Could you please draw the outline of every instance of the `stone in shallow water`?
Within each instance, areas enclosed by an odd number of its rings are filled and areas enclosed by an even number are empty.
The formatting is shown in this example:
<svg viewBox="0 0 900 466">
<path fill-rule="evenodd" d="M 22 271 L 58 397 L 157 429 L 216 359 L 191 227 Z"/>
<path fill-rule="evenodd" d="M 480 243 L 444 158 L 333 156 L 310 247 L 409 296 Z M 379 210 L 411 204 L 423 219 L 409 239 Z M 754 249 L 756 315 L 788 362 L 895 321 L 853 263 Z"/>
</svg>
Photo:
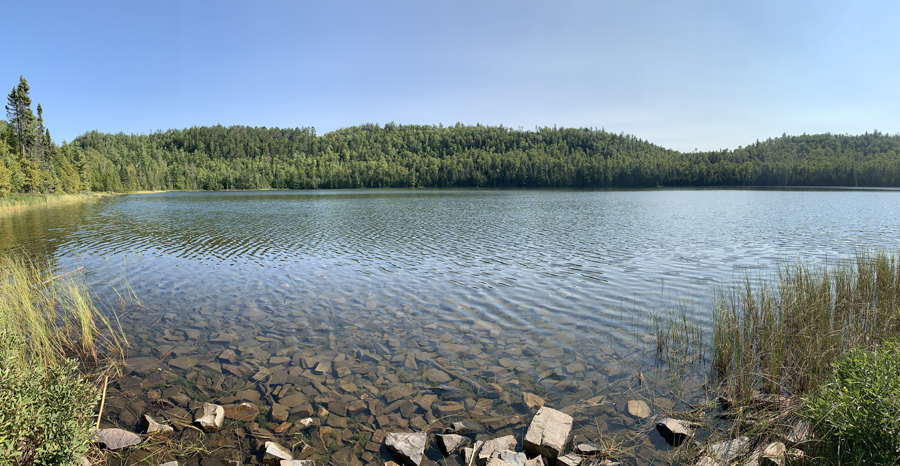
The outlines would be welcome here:
<svg viewBox="0 0 900 466">
<path fill-rule="evenodd" d="M 259 410 L 257 406 L 251 403 L 242 403 L 223 406 L 225 418 L 240 421 L 252 421 L 256 420 L 259 414 Z"/>
<path fill-rule="evenodd" d="M 579 466 L 582 462 L 582 458 L 578 454 L 571 453 L 564 456 L 557 458 L 557 466 Z"/>
<path fill-rule="evenodd" d="M 540 357 L 546 359 L 557 358 L 562 357 L 565 353 L 562 348 L 549 348 L 551 349 L 546 349 L 540 353 Z"/>
<path fill-rule="evenodd" d="M 405 466 L 419 466 L 423 458 L 426 442 L 426 433 L 389 433 L 385 439 L 384 445 L 394 458 L 401 464 Z"/>
<path fill-rule="evenodd" d="M 517 442 L 514 436 L 509 435 L 503 437 L 492 439 L 483 444 L 477 454 L 477 461 L 479 465 L 485 465 L 492 456 L 506 450 L 516 450 Z"/>
<path fill-rule="evenodd" d="M 449 456 L 457 450 L 463 445 L 468 442 L 467 438 L 460 435 L 452 434 L 439 434 L 435 436 L 438 445 L 441 451 L 444 456 Z"/>
<path fill-rule="evenodd" d="M 526 406 L 530 409 L 535 408 L 535 407 L 539 408 L 543 407 L 545 403 L 544 399 L 532 393 L 524 392 L 523 395 L 523 401 Z"/>
<path fill-rule="evenodd" d="M 525 453 L 507 450 L 500 452 L 499 457 L 500 459 L 513 466 L 525 466 L 527 459 Z"/>
<path fill-rule="evenodd" d="M 140 444 L 141 440 L 139 435 L 117 428 L 101 429 L 93 442 L 109 450 L 116 450 L 127 447 Z"/>
<path fill-rule="evenodd" d="M 433 383 L 439 384 L 446 383 L 452 380 L 450 376 L 444 372 L 435 368 L 430 368 L 423 373 L 423 377 Z"/>
<path fill-rule="evenodd" d="M 171 435 L 175 430 L 170 426 L 158 423 L 158 422 L 148 415 L 144 414 L 142 417 L 143 425 L 145 432 L 149 435 L 157 435 L 166 436 Z"/>
<path fill-rule="evenodd" d="M 271 466 L 280 466 L 282 460 L 290 461 L 294 459 L 290 451 L 274 441 L 266 441 L 263 448 L 263 462 Z"/>
<path fill-rule="evenodd" d="M 225 416 L 225 411 L 223 407 L 219 405 L 207 403 L 198 411 L 198 416 L 195 422 L 197 424 L 206 432 L 215 432 L 222 428 Z"/>
<path fill-rule="evenodd" d="M 650 409 L 646 402 L 639 400 L 629 400 L 627 404 L 627 409 L 629 414 L 636 417 L 641 418 L 645 418 L 650 416 Z"/>
<path fill-rule="evenodd" d="M 188 356 L 182 356 L 169 361 L 169 364 L 180 369 L 187 370 L 196 366 L 199 361 L 198 357 Z"/>
<path fill-rule="evenodd" d="M 524 448 L 526 452 L 536 455 L 541 455 L 549 459 L 556 459 L 564 449 L 569 434 L 573 424 L 573 418 L 564 413 L 548 407 L 541 407 L 531 422 L 524 438 Z"/>
<path fill-rule="evenodd" d="M 693 437 L 693 430 L 688 422 L 671 418 L 664 418 L 657 423 L 656 427 L 661 436 L 665 439 L 668 444 L 677 447 L 681 445 L 686 440 Z"/>
</svg>

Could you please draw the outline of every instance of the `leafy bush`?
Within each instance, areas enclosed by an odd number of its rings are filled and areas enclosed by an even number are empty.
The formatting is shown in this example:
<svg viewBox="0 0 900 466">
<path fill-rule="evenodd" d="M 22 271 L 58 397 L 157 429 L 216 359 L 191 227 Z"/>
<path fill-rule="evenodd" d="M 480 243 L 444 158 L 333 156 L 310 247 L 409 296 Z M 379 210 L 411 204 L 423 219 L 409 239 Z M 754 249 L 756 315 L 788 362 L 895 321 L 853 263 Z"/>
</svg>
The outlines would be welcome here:
<svg viewBox="0 0 900 466">
<path fill-rule="evenodd" d="M 98 400 L 98 390 L 77 372 L 77 361 L 70 359 L 60 364 L 47 367 L 39 364 L 23 364 L 20 355 L 24 344 L 22 338 L 0 332 L 0 465 L 73 465 L 78 463 L 90 444 L 90 435 L 94 407 Z"/>
<path fill-rule="evenodd" d="M 804 400 L 803 413 L 812 424 L 822 440 L 822 447 L 825 458 L 839 464 L 900 464 L 900 342 L 888 342 L 875 351 L 849 350 L 834 367 L 834 371 L 827 383 Z"/>
</svg>

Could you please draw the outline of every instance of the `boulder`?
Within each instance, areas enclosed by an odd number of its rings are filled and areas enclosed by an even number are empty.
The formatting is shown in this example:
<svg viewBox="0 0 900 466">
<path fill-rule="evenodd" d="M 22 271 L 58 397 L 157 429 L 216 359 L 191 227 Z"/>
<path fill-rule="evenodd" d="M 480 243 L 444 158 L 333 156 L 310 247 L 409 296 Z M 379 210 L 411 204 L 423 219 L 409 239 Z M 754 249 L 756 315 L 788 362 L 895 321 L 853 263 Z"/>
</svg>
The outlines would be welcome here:
<svg viewBox="0 0 900 466">
<path fill-rule="evenodd" d="M 290 451 L 276 442 L 272 441 L 266 441 L 263 448 L 263 462 L 271 466 L 281 466 L 281 461 L 287 460 L 288 461 L 292 461 L 293 457 Z"/>
<path fill-rule="evenodd" d="M 573 424 L 573 417 L 549 407 L 541 407 L 532 420 L 526 433 L 524 441 L 524 448 L 527 453 L 544 456 L 546 458 L 554 460 L 563 452 Z"/>
<path fill-rule="evenodd" d="M 223 407 L 219 405 L 207 403 L 198 411 L 195 424 L 199 425 L 205 432 L 216 432 L 222 427 L 225 417 L 225 411 Z"/>
<path fill-rule="evenodd" d="M 423 458 L 426 444 L 426 433 L 390 433 L 385 438 L 384 445 L 398 463 L 404 466 L 419 466 Z"/>
<path fill-rule="evenodd" d="M 116 450 L 131 446 L 141 444 L 141 438 L 137 434 L 117 428 L 107 428 L 99 431 L 94 442 L 100 446 L 109 450 Z"/>
<path fill-rule="evenodd" d="M 665 418 L 656 423 L 656 428 L 660 434 L 666 441 L 670 445 L 676 447 L 680 446 L 684 441 L 693 437 L 694 433 L 692 427 L 688 422 L 671 418 Z"/>
<path fill-rule="evenodd" d="M 259 408 L 255 405 L 251 403 L 241 403 L 223 406 L 224 412 L 224 416 L 228 419 L 240 421 L 255 421 L 259 414 Z"/>
<path fill-rule="evenodd" d="M 439 434 L 435 436 L 438 445 L 441 451 L 444 456 L 449 456 L 459 449 L 463 445 L 468 442 L 467 438 L 460 435 L 452 434 Z"/>
<path fill-rule="evenodd" d="M 148 415 L 144 414 L 142 417 L 142 421 L 144 429 L 146 434 L 151 435 L 159 435 L 166 436 L 170 435 L 175 431 L 172 427 L 167 425 L 161 424 L 156 421 Z"/>
</svg>

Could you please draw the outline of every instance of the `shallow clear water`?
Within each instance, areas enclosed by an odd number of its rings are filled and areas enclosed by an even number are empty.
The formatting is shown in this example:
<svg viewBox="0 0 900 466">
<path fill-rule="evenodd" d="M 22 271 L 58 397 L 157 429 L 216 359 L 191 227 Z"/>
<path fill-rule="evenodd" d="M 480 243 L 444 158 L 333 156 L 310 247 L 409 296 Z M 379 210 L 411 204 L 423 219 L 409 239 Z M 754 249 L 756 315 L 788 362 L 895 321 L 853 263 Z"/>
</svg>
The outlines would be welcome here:
<svg viewBox="0 0 900 466">
<path fill-rule="evenodd" d="M 362 446 L 357 432 L 430 429 L 459 419 L 476 419 L 489 426 L 479 439 L 505 432 L 521 434 L 531 416 L 521 400 L 524 392 L 540 394 L 550 406 L 574 412 L 580 440 L 596 440 L 598 427 L 606 433 L 633 433 L 634 463 L 664 455 L 665 445 L 624 410 L 624 400 L 645 399 L 656 414 L 669 408 L 667 374 L 656 368 L 650 314 L 686 303 L 698 324 L 709 325 L 708 298 L 714 288 L 744 274 L 766 273 L 782 258 L 824 259 L 845 255 L 861 246 L 900 247 L 900 192 L 887 190 L 662 190 L 630 191 L 440 190 L 364 190 L 344 191 L 169 193 L 118 197 L 85 204 L 33 209 L 0 217 L 0 246 L 50 256 L 64 269 L 85 266 L 99 294 L 127 282 L 141 301 L 141 312 L 129 312 L 126 324 L 139 370 L 117 384 L 124 401 L 114 405 L 106 421 L 134 428 L 141 413 L 167 417 L 170 408 L 147 398 L 151 390 L 177 387 L 193 399 L 227 400 L 246 388 L 260 393 L 262 408 L 300 391 L 313 409 L 333 405 L 339 414 L 322 418 L 334 431 L 321 441 L 337 445 L 333 463 L 341 463 L 341 448 L 354 448 L 362 463 L 379 462 L 385 450 Z M 246 460 L 253 446 L 247 439 L 253 426 L 234 424 L 222 436 L 247 445 L 236 454 Z M 231 375 L 216 356 L 233 348 L 246 375 Z M 266 387 L 249 379 L 262 367 L 271 370 L 272 401 L 265 398 Z M 384 393 L 409 386 L 415 410 Z M 467 392 L 457 401 L 434 387 L 450 384 Z M 274 435 L 286 443 L 298 432 L 316 437 L 305 428 Z M 366 409 L 347 412 L 340 408 L 362 398 Z M 278 424 L 264 413 L 263 436 Z M 148 366 L 163 368 L 164 379 L 157 380 Z M 490 394 L 487 383 L 500 384 L 502 395 Z M 306 454 L 325 462 L 325 449 Z M 439 395 L 431 407 L 426 406 L 429 394 Z M 319 362 L 329 362 L 326 370 L 315 370 Z M 289 420 L 305 416 L 300 407 Z M 638 373 L 649 381 L 638 385 Z"/>
</svg>

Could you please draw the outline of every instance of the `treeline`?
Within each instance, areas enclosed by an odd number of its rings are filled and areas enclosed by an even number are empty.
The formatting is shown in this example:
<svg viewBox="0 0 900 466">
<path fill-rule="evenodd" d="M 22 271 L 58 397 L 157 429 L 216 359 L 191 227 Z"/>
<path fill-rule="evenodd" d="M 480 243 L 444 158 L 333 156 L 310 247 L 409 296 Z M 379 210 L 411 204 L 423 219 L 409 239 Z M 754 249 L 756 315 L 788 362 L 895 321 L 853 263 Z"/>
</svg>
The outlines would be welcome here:
<svg viewBox="0 0 900 466">
<path fill-rule="evenodd" d="M 89 189 L 94 191 L 276 189 L 387 187 L 578 187 L 733 186 L 837 186 L 900 187 L 900 136 L 875 132 L 857 136 L 824 134 L 820 135 L 784 136 L 732 150 L 685 153 L 666 149 L 633 136 L 611 133 L 602 129 L 538 128 L 530 132 L 501 127 L 473 126 L 365 125 L 342 129 L 318 137 L 313 128 L 199 127 L 140 135 L 108 134 L 91 131 L 60 147 L 53 145 L 45 128 L 39 153 L 37 135 L 22 145 L 9 120 L 0 137 L 0 157 L 11 172 L 11 191 Z M 37 122 L 29 135 L 39 133 Z"/>
</svg>

